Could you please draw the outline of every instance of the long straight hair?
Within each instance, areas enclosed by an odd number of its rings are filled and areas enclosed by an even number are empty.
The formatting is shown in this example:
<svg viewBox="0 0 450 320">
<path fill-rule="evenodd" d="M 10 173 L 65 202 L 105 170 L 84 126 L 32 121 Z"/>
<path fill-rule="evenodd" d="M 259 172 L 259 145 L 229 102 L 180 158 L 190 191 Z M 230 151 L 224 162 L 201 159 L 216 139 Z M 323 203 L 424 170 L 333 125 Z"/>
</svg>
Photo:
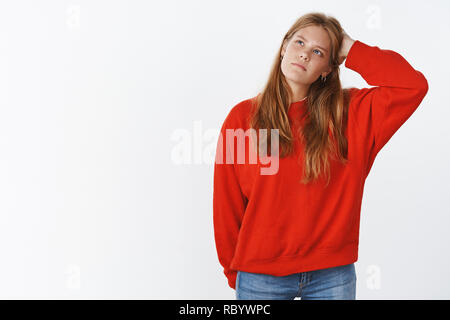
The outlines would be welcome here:
<svg viewBox="0 0 450 320">
<path fill-rule="evenodd" d="M 330 180 L 330 168 L 328 160 L 330 155 L 345 164 L 347 163 L 348 143 L 344 133 L 347 126 L 348 104 L 347 90 L 342 90 L 339 74 L 339 53 L 343 37 L 343 30 L 339 22 L 334 18 L 321 13 L 313 12 L 302 16 L 293 24 L 284 37 L 270 72 L 268 80 L 263 90 L 257 97 L 254 111 L 249 120 L 250 126 L 258 131 L 258 129 L 278 129 L 279 157 L 285 157 L 291 155 L 294 150 L 294 139 L 291 130 L 288 115 L 288 109 L 291 103 L 292 92 L 281 70 L 281 56 L 283 44 L 291 39 L 298 30 L 311 25 L 323 27 L 327 32 L 331 41 L 331 46 L 329 64 L 332 70 L 327 76 L 324 83 L 320 77 L 310 85 L 306 100 L 308 117 L 303 127 L 299 126 L 298 136 L 303 141 L 305 148 L 303 169 L 301 183 L 305 184 L 317 178 L 326 170 L 327 176 L 327 186 Z M 271 148 L 271 138 L 261 141 L 265 146 L 266 150 Z"/>
</svg>

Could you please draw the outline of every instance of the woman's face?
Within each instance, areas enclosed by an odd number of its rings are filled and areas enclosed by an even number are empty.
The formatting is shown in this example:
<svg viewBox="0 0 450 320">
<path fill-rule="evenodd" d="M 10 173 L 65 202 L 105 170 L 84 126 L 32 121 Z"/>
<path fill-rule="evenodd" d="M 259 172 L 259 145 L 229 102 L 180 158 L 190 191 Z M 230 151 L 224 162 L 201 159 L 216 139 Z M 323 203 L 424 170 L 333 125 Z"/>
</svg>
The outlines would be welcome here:
<svg viewBox="0 0 450 320">
<path fill-rule="evenodd" d="M 322 74 L 324 77 L 332 70 L 329 66 L 330 52 L 331 42 L 327 33 L 323 27 L 317 26 L 308 26 L 297 31 L 291 38 L 291 39 L 283 44 L 281 69 L 286 79 L 291 86 L 296 87 L 300 86 L 302 87 L 307 86 L 316 81 Z M 304 69 L 295 64 L 304 65 Z"/>
</svg>

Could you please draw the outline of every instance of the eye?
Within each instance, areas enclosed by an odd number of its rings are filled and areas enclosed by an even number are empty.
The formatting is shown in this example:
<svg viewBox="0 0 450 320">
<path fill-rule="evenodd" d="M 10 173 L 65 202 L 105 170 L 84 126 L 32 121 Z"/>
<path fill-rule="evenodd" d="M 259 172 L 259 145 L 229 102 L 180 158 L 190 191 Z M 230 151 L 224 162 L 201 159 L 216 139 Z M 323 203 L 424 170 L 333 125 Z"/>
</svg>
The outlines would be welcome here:
<svg viewBox="0 0 450 320">
<path fill-rule="evenodd" d="M 318 55 L 322 56 L 323 55 L 322 52 L 316 49 L 313 51 L 317 51 L 318 53 Z M 297 40 L 297 43 L 301 42 L 302 43 L 304 42 L 301 40 Z"/>
<path fill-rule="evenodd" d="M 319 52 L 319 55 L 323 55 L 322 54 L 320 51 L 316 49 L 315 51 Z"/>
</svg>

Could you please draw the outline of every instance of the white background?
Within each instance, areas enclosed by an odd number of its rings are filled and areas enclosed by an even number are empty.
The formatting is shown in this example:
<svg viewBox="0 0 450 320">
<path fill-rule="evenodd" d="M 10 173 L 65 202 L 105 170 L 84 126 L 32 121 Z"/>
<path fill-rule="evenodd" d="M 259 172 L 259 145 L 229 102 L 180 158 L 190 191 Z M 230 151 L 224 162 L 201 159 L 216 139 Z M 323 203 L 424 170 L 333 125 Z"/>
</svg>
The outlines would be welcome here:
<svg viewBox="0 0 450 320">
<path fill-rule="evenodd" d="M 300 1 L 59 1 L 0 1 L 0 299 L 55 299 L 235 299 L 234 290 L 229 288 L 216 255 L 212 219 L 213 163 L 218 131 L 231 108 L 239 102 L 254 96 L 262 89 L 283 36 L 298 17 L 308 12 L 319 11 L 336 17 L 350 36 L 365 43 L 398 52 L 428 79 L 429 91 L 419 108 L 379 153 L 366 182 L 361 215 L 359 259 L 357 263 L 357 299 L 450 299 L 450 218 L 449 199 L 450 127 L 448 43 L 450 6 L 447 1 L 321 1 L 309 6 Z M 368 87 L 361 76 L 341 65 L 342 86 Z"/>
</svg>

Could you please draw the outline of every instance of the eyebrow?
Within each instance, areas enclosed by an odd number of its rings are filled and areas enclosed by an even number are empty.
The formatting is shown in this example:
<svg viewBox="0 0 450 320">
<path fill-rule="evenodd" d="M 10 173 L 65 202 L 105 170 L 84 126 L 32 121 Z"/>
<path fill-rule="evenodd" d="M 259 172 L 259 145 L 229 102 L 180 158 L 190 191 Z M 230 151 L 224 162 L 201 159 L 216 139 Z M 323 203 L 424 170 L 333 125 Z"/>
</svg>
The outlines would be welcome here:
<svg viewBox="0 0 450 320">
<path fill-rule="evenodd" d="M 316 47 L 317 47 L 327 52 L 329 51 L 324 48 L 320 46 L 316 45 Z M 300 38 L 304 40 L 309 41 L 300 35 L 297 35 L 297 38 Z"/>
</svg>

